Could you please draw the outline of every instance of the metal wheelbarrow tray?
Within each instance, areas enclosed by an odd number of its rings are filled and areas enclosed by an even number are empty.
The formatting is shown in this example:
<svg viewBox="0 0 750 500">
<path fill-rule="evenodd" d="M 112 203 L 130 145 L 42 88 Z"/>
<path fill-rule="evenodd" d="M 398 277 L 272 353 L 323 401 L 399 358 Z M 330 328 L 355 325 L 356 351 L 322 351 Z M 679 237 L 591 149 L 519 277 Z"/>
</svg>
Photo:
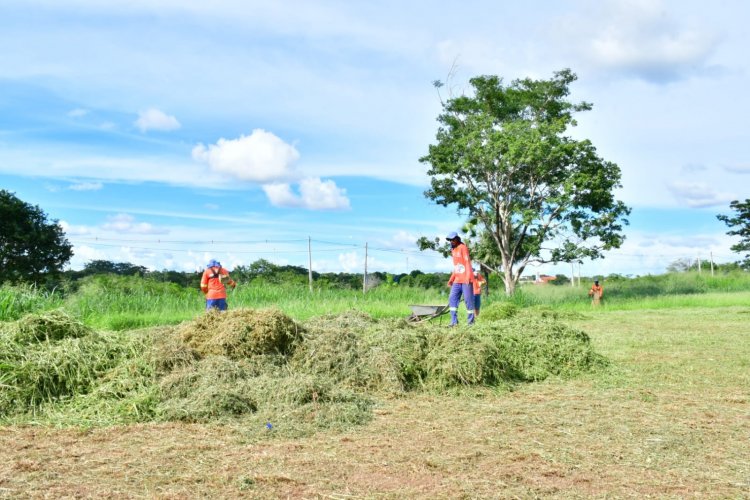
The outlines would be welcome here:
<svg viewBox="0 0 750 500">
<path fill-rule="evenodd" d="M 420 322 L 429 320 L 443 315 L 448 312 L 449 306 L 445 304 L 439 305 L 415 305 L 413 304 L 408 306 L 413 310 L 411 315 L 407 317 L 407 321 L 412 322 Z"/>
</svg>

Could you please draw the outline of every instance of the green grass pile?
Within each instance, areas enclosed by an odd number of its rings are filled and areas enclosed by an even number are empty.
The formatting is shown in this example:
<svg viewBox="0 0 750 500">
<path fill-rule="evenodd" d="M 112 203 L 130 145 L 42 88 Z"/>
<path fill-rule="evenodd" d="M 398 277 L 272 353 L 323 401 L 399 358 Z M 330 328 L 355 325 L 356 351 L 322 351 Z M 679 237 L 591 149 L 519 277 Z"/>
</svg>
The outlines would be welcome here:
<svg viewBox="0 0 750 500">
<path fill-rule="evenodd" d="M 480 385 L 491 386 L 499 385 L 504 377 L 500 360 L 501 353 L 490 335 L 481 335 L 478 328 L 465 328 L 443 329 L 437 328 L 430 332 L 428 350 L 423 362 L 425 377 L 428 386 L 434 389 L 443 389 L 456 386 Z"/>
<path fill-rule="evenodd" d="M 588 371 L 607 366 L 607 360 L 595 352 L 587 334 L 579 329 L 573 328 L 554 318 L 524 316 L 481 326 L 476 330 L 478 334 L 490 338 L 500 353 L 498 360 L 507 379 L 526 382 L 543 380 L 551 376 L 572 377 Z"/>
<path fill-rule="evenodd" d="M 480 317 L 481 317 L 483 321 L 490 320 L 497 320 L 511 318 L 517 315 L 520 309 L 518 305 L 512 302 L 506 301 L 494 302 L 482 308 Z"/>
<path fill-rule="evenodd" d="M 241 363 L 224 356 L 209 355 L 193 363 L 182 367 L 169 373 L 159 380 L 160 400 L 156 411 L 164 420 L 178 420 L 196 422 L 201 422 L 228 416 L 236 416 L 255 412 L 258 407 L 248 386 L 252 383 L 252 372 Z"/>
<path fill-rule="evenodd" d="M 300 334 L 298 325 L 293 320 L 277 309 L 236 309 L 224 313 L 214 310 L 200 316 L 194 321 L 181 325 L 178 331 L 184 342 L 202 356 L 211 355 L 222 355 L 234 359 L 241 359 L 261 354 L 276 354 L 285 355 L 290 353 Z"/>
<path fill-rule="evenodd" d="M 290 366 L 292 370 L 314 376 L 327 376 L 344 387 L 358 390 L 399 392 L 404 389 L 397 360 L 387 351 L 368 341 L 368 333 L 378 329 L 379 322 L 363 312 L 352 311 L 336 315 L 331 315 L 312 319 L 305 323 L 305 331 L 302 342 L 290 360 Z"/>
<path fill-rule="evenodd" d="M 25 316 L 17 321 L 0 323 L 0 416 L 36 409 L 42 405 L 89 392 L 106 372 L 117 364 L 120 358 L 119 345 L 108 342 L 107 338 L 59 310 Z"/>
<path fill-rule="evenodd" d="M 363 422 L 371 418 L 372 399 L 366 393 L 353 390 L 355 386 L 344 373 L 352 360 L 356 360 L 357 341 L 352 337 L 343 337 L 330 344 L 319 335 L 305 336 L 307 330 L 276 309 L 237 309 L 222 313 L 210 312 L 175 329 L 171 336 L 162 337 L 157 351 L 162 355 L 157 358 L 164 373 L 159 379 L 160 400 L 154 412 L 162 419 L 202 422 L 240 417 L 260 428 L 267 422 L 283 423 L 287 429 L 331 427 Z M 312 363 L 306 363 L 304 353 L 315 352 Z M 334 322 L 341 322 L 341 318 L 330 318 Z"/>
<path fill-rule="evenodd" d="M 429 323 L 413 325 L 404 320 L 376 319 L 357 311 L 317 317 L 300 324 L 275 309 L 239 309 L 207 313 L 180 325 L 122 332 L 96 332 L 58 311 L 3 324 L 0 330 L 3 350 L 0 356 L 0 381 L 3 390 L 0 399 L 0 417 L 23 422 L 23 415 L 58 424 L 95 425 L 151 421 L 240 422 L 252 429 L 283 429 L 290 434 L 305 434 L 320 428 L 342 428 L 369 421 L 376 398 L 399 395 L 418 390 L 442 391 L 465 386 L 505 387 L 515 383 L 541 380 L 550 376 L 571 376 L 601 365 L 604 361 L 592 349 L 587 335 L 552 318 L 522 316 L 452 328 Z"/>
</svg>

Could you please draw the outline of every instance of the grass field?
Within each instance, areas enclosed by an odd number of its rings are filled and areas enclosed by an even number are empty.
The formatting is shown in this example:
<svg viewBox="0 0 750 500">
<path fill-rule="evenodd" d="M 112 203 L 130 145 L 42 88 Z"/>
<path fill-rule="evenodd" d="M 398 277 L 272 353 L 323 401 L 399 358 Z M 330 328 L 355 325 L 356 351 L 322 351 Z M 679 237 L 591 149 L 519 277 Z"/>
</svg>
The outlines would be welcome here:
<svg viewBox="0 0 750 500">
<path fill-rule="evenodd" d="M 652 297 L 638 308 L 607 306 L 594 310 L 582 306 L 565 321 L 589 333 L 596 350 L 611 361 L 609 368 L 571 379 L 548 378 L 543 382 L 519 384 L 513 391 L 474 388 L 444 393 L 417 393 L 377 400 L 373 421 L 345 430 L 323 430 L 302 438 L 285 437 L 282 420 L 264 434 L 240 425 L 167 423 L 89 428 L 59 428 L 29 425 L 0 427 L 0 497 L 49 498 L 234 498 L 238 497 L 353 498 L 505 498 L 509 497 L 618 498 L 750 497 L 750 334 L 750 301 L 747 292 L 722 294 L 695 296 Z"/>
</svg>

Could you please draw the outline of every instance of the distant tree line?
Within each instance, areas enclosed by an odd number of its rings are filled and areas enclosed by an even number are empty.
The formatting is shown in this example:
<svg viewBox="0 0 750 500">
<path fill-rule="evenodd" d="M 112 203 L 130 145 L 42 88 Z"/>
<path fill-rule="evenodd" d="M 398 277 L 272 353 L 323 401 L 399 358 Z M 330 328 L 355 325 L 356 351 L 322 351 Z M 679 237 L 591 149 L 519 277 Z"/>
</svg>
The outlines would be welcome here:
<svg viewBox="0 0 750 500">
<path fill-rule="evenodd" d="M 145 267 L 127 263 L 117 263 L 105 260 L 94 260 L 87 263 L 82 270 L 62 270 L 73 255 L 73 248 L 56 220 L 50 221 L 40 208 L 22 201 L 7 190 L 0 190 L 0 284 L 30 283 L 41 287 L 75 291 L 79 282 L 92 275 L 105 275 L 138 276 L 161 282 L 168 282 L 189 288 L 199 288 L 200 273 L 168 270 L 152 271 Z M 366 279 L 359 273 L 311 273 L 316 286 L 356 290 L 381 286 L 406 286 L 426 288 L 445 288 L 449 273 L 425 273 L 415 269 L 409 273 L 394 274 L 379 272 L 368 274 Z M 266 283 L 307 285 L 310 273 L 304 266 L 278 265 L 262 258 L 247 266 L 238 266 L 232 270 L 233 277 L 240 282 L 262 281 Z M 736 212 L 733 216 L 721 215 L 716 217 L 732 228 L 726 234 L 740 237 L 740 241 L 730 248 L 736 253 L 750 252 L 750 198 L 743 202 L 733 201 L 729 207 Z M 676 260 L 666 270 L 672 274 L 699 269 L 709 272 L 712 262 L 702 261 Z M 746 253 L 743 260 L 727 264 L 713 264 L 715 272 L 730 272 L 750 269 L 750 253 Z M 508 288 L 508 278 L 498 271 L 488 277 L 489 289 Z M 570 284 L 570 278 L 559 273 L 550 283 L 554 285 Z M 608 281 L 625 280 L 631 278 L 617 274 L 597 277 Z M 587 281 L 594 278 L 580 278 Z M 485 271 L 489 268 L 483 265 Z"/>
<path fill-rule="evenodd" d="M 75 290 L 77 282 L 89 276 L 107 274 L 123 276 L 138 276 L 156 281 L 174 283 L 187 288 L 199 288 L 201 272 L 183 272 L 171 270 L 152 271 L 145 267 L 128 263 L 117 263 L 106 260 L 94 260 L 85 264 L 83 269 L 63 271 L 58 276 L 57 282 Z M 241 283 L 263 282 L 269 284 L 307 286 L 310 272 L 305 267 L 289 265 L 277 265 L 265 259 L 260 259 L 248 265 L 240 265 L 231 270 L 232 278 Z M 449 273 L 425 273 L 417 269 L 409 273 L 393 274 L 382 272 L 374 272 L 367 275 L 368 288 L 379 286 L 408 286 L 426 288 L 444 287 L 449 277 Z M 312 275 L 315 287 L 355 290 L 361 290 L 363 286 L 363 275 L 359 273 L 322 273 L 313 271 Z"/>
</svg>

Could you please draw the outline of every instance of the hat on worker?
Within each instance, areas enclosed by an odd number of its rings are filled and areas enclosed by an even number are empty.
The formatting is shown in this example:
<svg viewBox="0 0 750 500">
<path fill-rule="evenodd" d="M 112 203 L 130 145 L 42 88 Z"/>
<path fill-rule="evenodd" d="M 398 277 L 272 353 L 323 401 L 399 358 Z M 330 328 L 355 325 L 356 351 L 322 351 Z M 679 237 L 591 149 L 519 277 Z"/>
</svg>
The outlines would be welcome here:
<svg viewBox="0 0 750 500">
<path fill-rule="evenodd" d="M 206 267 L 208 268 L 215 267 L 221 267 L 221 265 L 219 261 L 211 259 L 213 260 L 210 260 Z"/>
<path fill-rule="evenodd" d="M 455 232 L 451 232 L 447 235 L 446 240 L 452 240 L 457 237 L 458 237 L 458 234 L 454 231 Z"/>
</svg>

